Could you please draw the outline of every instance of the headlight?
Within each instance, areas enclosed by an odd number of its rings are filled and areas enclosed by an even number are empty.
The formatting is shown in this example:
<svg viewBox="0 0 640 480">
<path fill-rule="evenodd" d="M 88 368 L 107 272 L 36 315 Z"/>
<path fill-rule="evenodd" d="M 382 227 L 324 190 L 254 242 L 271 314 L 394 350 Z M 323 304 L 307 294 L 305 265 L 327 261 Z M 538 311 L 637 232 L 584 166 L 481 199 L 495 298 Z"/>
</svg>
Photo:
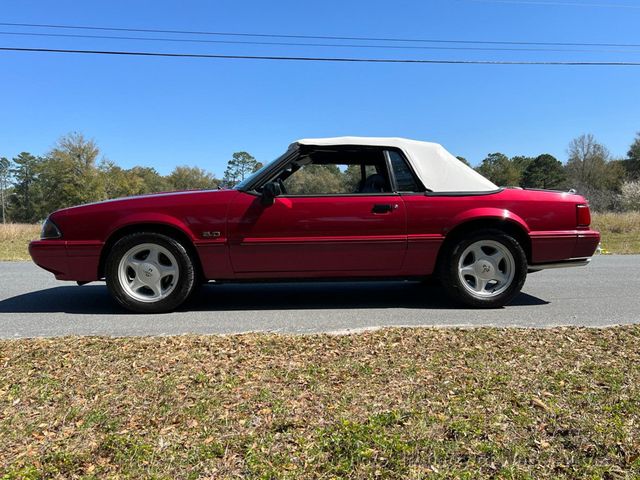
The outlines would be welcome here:
<svg viewBox="0 0 640 480">
<path fill-rule="evenodd" d="M 41 239 L 57 239 L 62 237 L 62 233 L 54 222 L 48 217 L 43 224 L 41 231 Z"/>
</svg>

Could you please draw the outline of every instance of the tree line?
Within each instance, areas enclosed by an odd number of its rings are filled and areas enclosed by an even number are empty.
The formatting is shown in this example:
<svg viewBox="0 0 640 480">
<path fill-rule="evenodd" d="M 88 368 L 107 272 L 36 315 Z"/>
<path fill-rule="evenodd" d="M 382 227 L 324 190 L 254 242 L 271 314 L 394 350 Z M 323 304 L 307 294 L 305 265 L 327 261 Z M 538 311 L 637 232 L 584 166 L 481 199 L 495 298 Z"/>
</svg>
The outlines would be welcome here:
<svg viewBox="0 0 640 480">
<path fill-rule="evenodd" d="M 167 191 L 197 189 L 211 189 L 231 187 L 263 165 L 247 152 L 236 152 L 228 162 L 222 179 L 200 167 L 183 165 L 175 167 L 169 175 L 160 175 L 154 167 L 135 166 L 126 170 L 110 160 L 100 157 L 100 150 L 94 141 L 75 132 L 60 138 L 54 147 L 42 157 L 23 152 L 11 159 L 0 157 L 0 201 L 3 222 L 30 223 L 41 221 L 52 211 L 69 206 L 119 197 Z M 535 157 L 519 156 L 509 157 L 499 152 L 490 154 L 482 160 L 476 170 L 497 185 L 566 190 L 572 188 L 587 197 L 595 211 L 635 209 L 640 211 L 640 132 L 630 146 L 626 159 L 615 159 L 604 145 L 600 144 L 593 135 L 583 135 L 569 142 L 567 163 L 563 163 L 551 155 L 542 154 Z M 327 169 L 310 169 L 296 179 L 298 191 L 315 191 L 320 184 L 329 186 L 350 181 L 350 172 L 344 172 L 346 179 L 335 179 Z M 459 161 L 469 164 L 463 157 L 458 157 Z"/>
<path fill-rule="evenodd" d="M 525 188 L 538 188 L 564 190 L 573 189 L 586 196 L 594 210 L 601 211 L 640 210 L 640 133 L 638 133 L 629 148 L 627 158 L 619 159 L 614 158 L 606 147 L 597 141 L 592 134 L 581 135 L 570 142 L 567 150 L 568 158 L 564 164 L 550 154 L 542 154 L 535 157 L 519 156 L 509 157 L 501 153 L 490 153 L 475 170 L 496 184 L 502 186 L 519 186 Z M 466 158 L 457 157 L 467 164 Z"/>
<path fill-rule="evenodd" d="M 60 138 L 52 149 L 42 157 L 24 151 L 12 159 L 0 157 L 0 201 L 3 222 L 32 223 L 41 221 L 52 211 L 70 206 L 114 198 L 167 191 L 198 189 L 214 189 L 232 186 L 262 166 L 253 156 L 246 152 L 237 152 L 233 154 L 221 179 L 203 168 L 185 165 L 177 166 L 167 175 L 162 175 L 153 167 L 135 166 L 126 170 L 109 159 L 101 158 L 100 151 L 95 141 L 85 138 L 82 134 L 72 133 Z"/>
</svg>

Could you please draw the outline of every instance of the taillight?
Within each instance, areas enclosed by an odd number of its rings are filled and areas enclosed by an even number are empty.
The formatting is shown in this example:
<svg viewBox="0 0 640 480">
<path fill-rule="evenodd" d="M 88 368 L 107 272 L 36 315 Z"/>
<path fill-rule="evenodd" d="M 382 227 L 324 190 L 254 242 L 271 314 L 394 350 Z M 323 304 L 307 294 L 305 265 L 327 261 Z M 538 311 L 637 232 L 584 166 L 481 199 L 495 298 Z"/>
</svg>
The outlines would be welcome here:
<svg viewBox="0 0 640 480">
<path fill-rule="evenodd" d="M 591 216 L 589 206 L 586 204 L 577 204 L 577 227 L 588 227 L 591 222 Z"/>
</svg>

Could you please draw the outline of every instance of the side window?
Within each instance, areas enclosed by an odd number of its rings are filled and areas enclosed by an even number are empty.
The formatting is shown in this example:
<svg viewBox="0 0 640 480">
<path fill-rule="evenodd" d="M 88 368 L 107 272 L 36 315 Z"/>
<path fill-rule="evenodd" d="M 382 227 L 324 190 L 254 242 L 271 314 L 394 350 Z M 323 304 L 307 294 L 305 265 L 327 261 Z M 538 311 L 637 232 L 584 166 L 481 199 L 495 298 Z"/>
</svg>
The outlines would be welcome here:
<svg viewBox="0 0 640 480">
<path fill-rule="evenodd" d="M 282 182 L 285 195 L 342 195 L 390 193 L 391 189 L 384 154 L 381 150 L 353 150 L 340 149 L 332 151 L 320 150 L 306 153 L 296 160 L 276 178 Z"/>
<path fill-rule="evenodd" d="M 357 184 L 357 180 L 350 177 L 343 165 L 333 164 L 315 164 L 311 163 L 302 166 L 291 174 L 284 182 L 286 194 L 291 195 L 340 194 L 354 193 Z"/>
<path fill-rule="evenodd" d="M 400 153 L 396 151 L 390 150 L 388 153 L 390 161 L 399 192 L 420 192 L 423 190 L 420 186 L 414 175 L 407 164 L 406 161 Z"/>
</svg>

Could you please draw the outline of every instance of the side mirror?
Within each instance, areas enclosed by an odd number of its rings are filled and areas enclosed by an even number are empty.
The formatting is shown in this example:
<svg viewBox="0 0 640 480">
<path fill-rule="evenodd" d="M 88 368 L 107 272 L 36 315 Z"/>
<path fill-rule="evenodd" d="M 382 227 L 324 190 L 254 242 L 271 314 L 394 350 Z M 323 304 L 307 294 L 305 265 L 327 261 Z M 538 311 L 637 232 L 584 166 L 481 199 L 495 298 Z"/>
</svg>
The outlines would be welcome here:
<svg viewBox="0 0 640 480">
<path fill-rule="evenodd" d="M 282 194 L 282 188 L 278 182 L 273 181 L 265 184 L 262 190 L 261 203 L 264 207 L 273 205 L 275 197 L 276 197 Z"/>
</svg>

